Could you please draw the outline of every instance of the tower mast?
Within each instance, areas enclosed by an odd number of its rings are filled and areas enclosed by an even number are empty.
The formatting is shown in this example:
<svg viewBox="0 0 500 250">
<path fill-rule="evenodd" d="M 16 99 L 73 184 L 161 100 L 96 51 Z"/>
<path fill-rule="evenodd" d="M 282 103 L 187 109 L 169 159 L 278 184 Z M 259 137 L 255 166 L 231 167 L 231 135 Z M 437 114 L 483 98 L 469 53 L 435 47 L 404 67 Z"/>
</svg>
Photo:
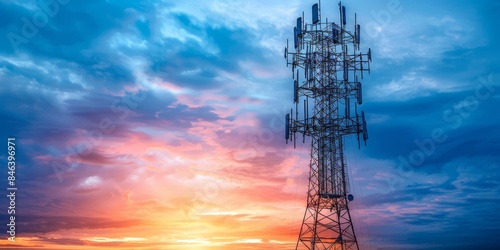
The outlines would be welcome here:
<svg viewBox="0 0 500 250">
<path fill-rule="evenodd" d="M 306 136 L 311 138 L 309 183 L 307 194 L 307 203 L 297 243 L 296 249 L 318 250 L 323 249 L 359 249 L 348 205 L 353 199 L 353 195 L 349 193 L 349 186 L 344 148 L 344 138 L 350 135 L 356 135 L 360 146 L 360 137 L 366 143 L 368 136 L 364 112 L 358 113 L 358 105 L 362 105 L 362 85 L 358 78 L 363 78 L 363 72 L 370 71 L 371 49 L 366 53 L 360 53 L 360 44 L 361 30 L 355 18 L 354 31 L 349 31 L 346 27 L 347 23 L 346 8 L 339 1 L 339 23 L 321 19 L 321 4 L 312 5 L 312 24 L 306 24 L 303 16 L 298 18 L 294 33 L 293 51 L 289 50 L 288 41 L 285 50 L 285 58 L 288 66 L 292 68 L 295 110 L 286 115 L 285 139 L 296 144 L 299 133 L 304 143 Z"/>
</svg>

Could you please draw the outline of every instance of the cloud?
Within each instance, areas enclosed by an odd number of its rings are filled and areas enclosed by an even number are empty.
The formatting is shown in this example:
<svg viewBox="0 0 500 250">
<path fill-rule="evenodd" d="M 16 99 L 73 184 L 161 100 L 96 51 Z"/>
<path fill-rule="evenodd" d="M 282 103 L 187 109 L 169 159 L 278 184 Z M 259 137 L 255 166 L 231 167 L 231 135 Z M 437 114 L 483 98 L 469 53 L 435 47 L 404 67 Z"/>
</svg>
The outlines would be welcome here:
<svg viewBox="0 0 500 250">
<path fill-rule="evenodd" d="M 305 19 L 310 20 L 310 3 L 271 1 L 260 3 L 244 1 L 189 1 L 170 3 L 164 1 L 70 2 L 59 6 L 58 12 L 26 42 L 14 49 L 7 36 L 0 40 L 0 100 L 0 116 L 4 135 L 15 136 L 18 143 L 16 179 L 20 189 L 18 199 L 20 246 L 33 249 L 41 246 L 52 249 L 84 246 L 99 249 L 128 248 L 141 249 L 235 249 L 250 248 L 288 249 L 295 244 L 302 217 L 308 182 L 310 138 L 294 147 L 284 141 L 284 115 L 293 106 L 290 69 L 285 67 L 283 48 L 301 9 L 305 11 Z M 495 27 L 498 3 L 440 2 L 429 8 L 428 2 L 401 2 L 402 12 L 388 16 L 386 3 L 363 3 L 354 1 L 346 3 L 352 25 L 354 12 L 367 33 L 363 33 L 363 48 L 371 47 L 373 54 L 372 72 L 363 79 L 365 103 L 359 107 L 367 113 L 369 135 L 368 146 L 358 150 L 355 137 L 345 138 L 351 192 L 356 198 L 350 206 L 361 244 L 372 243 L 373 249 L 442 249 L 469 246 L 471 237 L 478 240 L 483 248 L 493 248 L 498 195 L 498 120 L 494 114 L 498 105 L 497 80 L 498 62 Z M 23 35 L 24 18 L 31 20 L 43 8 L 33 2 L 0 3 L 0 13 L 5 21 L 0 26 L 2 33 Z M 447 139 L 436 144 L 432 153 L 424 153 L 421 142 L 432 137 L 434 129 L 442 129 Z M 409 161 L 412 152 L 421 150 L 426 160 L 410 169 L 401 169 L 401 157 Z M 322 3 L 323 17 L 336 18 L 336 3 Z M 476 90 L 490 80 L 491 95 L 479 101 Z M 6 199 L 0 199 L 0 206 L 7 207 Z"/>
</svg>

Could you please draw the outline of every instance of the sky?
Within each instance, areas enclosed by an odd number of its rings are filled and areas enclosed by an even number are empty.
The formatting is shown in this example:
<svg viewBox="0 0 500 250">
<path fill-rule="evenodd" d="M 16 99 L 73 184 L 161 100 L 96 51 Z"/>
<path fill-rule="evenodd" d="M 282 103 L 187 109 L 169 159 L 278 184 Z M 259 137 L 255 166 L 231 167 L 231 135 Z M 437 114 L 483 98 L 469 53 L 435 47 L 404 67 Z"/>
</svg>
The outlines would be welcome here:
<svg viewBox="0 0 500 250">
<path fill-rule="evenodd" d="M 0 249 L 294 249 L 305 208 L 310 145 L 299 143 L 295 149 L 284 141 L 284 115 L 293 106 L 292 75 L 282 55 L 287 40 L 292 38 L 296 19 L 304 10 L 306 22 L 310 22 L 312 1 L 284 0 L 251 1 L 235 0 L 150 1 L 0 0 L 0 97 L 2 182 Z M 351 192 L 356 199 L 349 204 L 360 249 L 494 249 L 499 247 L 500 215 L 500 119 L 497 112 L 500 102 L 500 58 L 498 26 L 499 3 L 495 1 L 437 1 L 385 0 L 375 1 L 345 0 L 349 24 L 353 24 L 355 11 L 362 28 L 361 47 L 372 51 L 371 73 L 363 79 L 363 104 L 360 108 L 366 113 L 369 133 L 368 146 L 358 149 L 355 138 L 348 138 L 346 150 Z M 7 241 L 8 205 L 7 137 L 14 137 L 16 144 L 16 242 Z M 338 20 L 337 1 L 322 1 L 322 18 Z"/>
</svg>

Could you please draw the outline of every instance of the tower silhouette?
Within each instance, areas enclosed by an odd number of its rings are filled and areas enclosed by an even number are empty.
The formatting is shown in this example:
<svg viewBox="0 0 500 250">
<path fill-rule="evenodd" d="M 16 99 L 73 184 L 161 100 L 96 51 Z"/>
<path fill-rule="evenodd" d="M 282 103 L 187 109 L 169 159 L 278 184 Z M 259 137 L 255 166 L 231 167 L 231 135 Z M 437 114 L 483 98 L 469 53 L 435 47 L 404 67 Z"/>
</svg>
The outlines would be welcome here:
<svg viewBox="0 0 500 250">
<path fill-rule="evenodd" d="M 359 249 L 348 205 L 355 197 L 350 193 L 346 162 L 344 154 L 345 137 L 356 134 L 359 148 L 361 139 L 366 143 L 368 136 L 364 112 L 358 113 L 358 106 L 362 104 L 362 85 L 358 78 L 363 78 L 363 72 L 370 71 L 371 49 L 366 53 L 359 52 L 360 48 L 361 29 L 354 15 L 354 28 L 352 32 L 346 28 L 347 21 L 346 8 L 339 1 L 339 23 L 321 19 L 321 3 L 312 5 L 312 22 L 308 24 L 304 22 L 304 14 L 298 18 L 294 32 L 293 51 L 289 50 L 288 40 L 284 55 L 288 65 L 292 68 L 295 109 L 285 116 L 286 122 L 285 134 L 286 142 L 291 141 L 296 145 L 298 134 L 302 134 L 302 143 L 308 136 L 311 140 L 309 183 L 307 194 L 307 203 L 297 243 L 296 249 L 318 250 L 323 249 Z M 299 113 L 299 104 L 303 111 Z"/>
</svg>

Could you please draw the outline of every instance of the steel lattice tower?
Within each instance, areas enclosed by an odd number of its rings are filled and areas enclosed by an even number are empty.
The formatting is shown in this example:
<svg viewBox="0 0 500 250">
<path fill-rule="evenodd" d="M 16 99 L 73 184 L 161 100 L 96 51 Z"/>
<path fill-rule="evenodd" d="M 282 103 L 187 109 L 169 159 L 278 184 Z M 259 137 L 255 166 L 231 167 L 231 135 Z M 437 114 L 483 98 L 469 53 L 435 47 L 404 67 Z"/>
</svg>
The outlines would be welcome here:
<svg viewBox="0 0 500 250">
<path fill-rule="evenodd" d="M 353 197 L 349 192 L 349 186 L 344 148 L 344 138 L 350 135 L 356 135 L 360 145 L 360 134 L 366 145 L 368 136 L 364 114 L 358 115 L 358 105 L 362 105 L 362 85 L 358 80 L 358 74 L 362 79 L 364 70 L 369 72 L 371 57 L 371 50 L 364 54 L 359 52 L 361 30 L 355 18 L 354 32 L 346 30 L 346 9 L 339 1 L 340 24 L 321 20 L 321 3 L 312 5 L 312 24 L 304 23 L 304 14 L 297 19 L 297 25 L 294 29 L 294 52 L 289 51 L 288 42 L 284 52 L 287 66 L 291 65 L 294 82 L 294 92 L 295 114 L 293 109 L 286 116 L 285 138 L 296 143 L 298 134 L 302 134 L 302 141 L 305 142 L 305 136 L 311 137 L 310 168 L 307 204 L 296 248 L 313 250 L 328 249 L 359 249 L 348 206 Z M 299 114 L 299 103 L 303 111 Z"/>
</svg>

